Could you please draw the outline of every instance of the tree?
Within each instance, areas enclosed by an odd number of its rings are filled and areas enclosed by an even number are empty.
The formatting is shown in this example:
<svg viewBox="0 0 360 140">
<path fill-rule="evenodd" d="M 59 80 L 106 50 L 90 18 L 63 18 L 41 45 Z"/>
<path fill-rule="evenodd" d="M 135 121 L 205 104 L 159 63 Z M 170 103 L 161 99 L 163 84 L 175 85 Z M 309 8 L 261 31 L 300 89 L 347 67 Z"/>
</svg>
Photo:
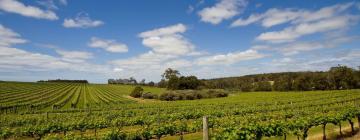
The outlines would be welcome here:
<svg viewBox="0 0 360 140">
<path fill-rule="evenodd" d="M 186 76 L 188 77 L 183 76 L 181 78 L 180 76 L 178 88 L 176 89 L 198 89 L 201 84 L 202 86 L 202 82 L 199 80 L 198 80 L 196 76 Z"/>
<path fill-rule="evenodd" d="M 357 83 L 356 79 L 355 78 L 355 70 L 354 70 L 351 68 L 345 67 L 347 66 L 337 65 L 339 66 L 330 68 L 329 74 L 329 78 L 332 84 L 334 89 L 350 89 L 355 87 Z"/>
<path fill-rule="evenodd" d="M 167 86 L 167 82 L 163 79 L 161 79 L 159 83 L 158 81 L 158 85 L 157 83 L 158 87 L 162 88 L 166 88 Z"/>
<path fill-rule="evenodd" d="M 161 75 L 163 79 L 168 80 L 170 80 L 171 77 L 176 77 L 180 76 L 180 75 L 179 71 L 171 69 L 172 68 L 167 68 L 169 69 L 166 69 L 164 73 Z"/>
<path fill-rule="evenodd" d="M 142 97 L 142 94 L 144 90 L 142 90 L 144 89 L 139 86 L 136 86 L 133 90 L 130 95 L 131 96 L 135 98 L 139 98 Z"/>
<path fill-rule="evenodd" d="M 272 87 L 269 81 L 259 81 L 261 82 L 257 82 L 255 85 L 254 91 L 271 91 L 272 89 Z"/>
<path fill-rule="evenodd" d="M 141 85 L 145 85 L 145 81 L 147 80 L 143 79 L 138 83 Z"/>
<path fill-rule="evenodd" d="M 356 87 L 354 88 L 360 88 L 360 66 L 358 66 L 358 71 L 357 69 L 355 73 L 356 77 Z"/>
<path fill-rule="evenodd" d="M 252 91 L 253 87 L 254 87 L 253 84 L 254 83 L 248 82 L 243 82 L 242 84 L 241 82 L 240 89 L 240 90 L 244 92 L 248 92 Z"/>
<path fill-rule="evenodd" d="M 137 84 L 137 82 L 135 78 L 131 77 L 129 79 L 130 83 L 135 84 Z"/>
<path fill-rule="evenodd" d="M 327 73 L 317 73 L 316 75 L 312 77 L 313 83 L 313 87 L 314 85 L 315 90 L 324 90 L 331 89 L 331 87 L 328 77 Z"/>
<path fill-rule="evenodd" d="M 148 84 L 148 86 L 155 86 L 155 83 L 152 81 L 151 80 Z"/>
<path fill-rule="evenodd" d="M 274 81 L 274 90 L 279 91 L 290 91 L 292 89 L 292 85 L 293 81 L 289 75 L 284 75 L 278 78 L 278 79 Z"/>
<path fill-rule="evenodd" d="M 313 89 L 312 78 L 314 76 L 311 76 L 307 74 L 302 74 L 298 76 L 294 81 L 293 85 L 292 85 L 294 90 L 303 91 L 308 91 Z"/>
<path fill-rule="evenodd" d="M 171 77 L 170 77 L 167 83 L 167 89 L 173 90 L 177 90 L 179 86 L 179 78 L 177 76 L 173 76 Z"/>
</svg>

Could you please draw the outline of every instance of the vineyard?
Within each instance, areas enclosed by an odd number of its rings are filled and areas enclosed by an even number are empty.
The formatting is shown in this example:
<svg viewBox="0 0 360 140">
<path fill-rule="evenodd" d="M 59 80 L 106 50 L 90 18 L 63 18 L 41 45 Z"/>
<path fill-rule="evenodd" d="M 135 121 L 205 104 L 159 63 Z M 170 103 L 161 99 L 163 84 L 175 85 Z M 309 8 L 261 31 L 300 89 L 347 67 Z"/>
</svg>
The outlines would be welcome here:
<svg viewBox="0 0 360 140">
<path fill-rule="evenodd" d="M 348 125 L 351 129 L 351 133 L 355 133 L 355 129 L 360 126 L 360 90 L 317 91 L 297 92 L 235 92 L 227 97 L 222 98 L 180 101 L 166 101 L 134 99 L 127 97 L 134 87 L 129 85 L 111 85 L 72 83 L 36 83 L 0 82 L 0 131 L 1 139 L 100 139 L 167 139 L 171 138 L 180 139 L 187 136 L 196 136 L 203 131 L 202 118 L 207 115 L 210 137 L 212 139 L 305 139 L 310 136 L 312 129 L 321 128 L 320 133 L 326 138 L 326 129 L 330 126 L 339 128 L 339 136 L 343 135 L 341 129 Z M 159 94 L 166 89 L 144 86 L 144 91 Z M 200 135 L 198 139 L 202 139 Z"/>
</svg>

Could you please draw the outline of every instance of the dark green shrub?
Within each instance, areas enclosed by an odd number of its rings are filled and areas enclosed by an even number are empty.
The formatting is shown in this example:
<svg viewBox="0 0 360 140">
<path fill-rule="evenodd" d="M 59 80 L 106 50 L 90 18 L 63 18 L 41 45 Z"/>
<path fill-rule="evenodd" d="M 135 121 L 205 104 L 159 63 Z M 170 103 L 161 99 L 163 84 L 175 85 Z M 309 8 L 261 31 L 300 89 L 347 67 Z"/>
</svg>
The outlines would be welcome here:
<svg viewBox="0 0 360 140">
<path fill-rule="evenodd" d="M 139 98 L 142 97 L 142 94 L 144 90 L 142 90 L 144 89 L 139 86 L 136 86 L 132 92 L 131 92 L 130 96 L 135 98 Z"/>
<path fill-rule="evenodd" d="M 193 94 L 196 100 L 197 99 L 202 99 L 204 96 L 199 92 L 194 92 Z"/>
<path fill-rule="evenodd" d="M 227 97 L 228 95 L 228 93 L 221 91 L 223 92 L 217 92 L 215 95 L 215 97 L 219 98 L 220 97 Z"/>
<path fill-rule="evenodd" d="M 164 93 L 160 95 L 159 99 L 161 100 L 170 101 L 174 101 L 176 97 L 177 96 L 173 93 L 175 92 L 164 92 Z"/>
<path fill-rule="evenodd" d="M 212 98 L 227 97 L 228 95 L 228 93 L 223 90 L 208 90 L 206 93 L 206 94 L 208 97 L 206 98 Z"/>
<path fill-rule="evenodd" d="M 178 90 L 174 91 L 169 91 L 165 92 L 159 96 L 159 99 L 162 100 L 170 101 L 181 100 L 191 100 L 207 98 L 212 98 L 227 97 L 228 95 L 228 93 L 222 90 L 210 90 L 206 91 L 194 90 Z"/>
<path fill-rule="evenodd" d="M 190 94 L 186 94 L 185 97 L 186 100 L 194 100 L 195 99 L 194 95 Z"/>
<path fill-rule="evenodd" d="M 147 92 L 145 93 L 141 96 L 145 99 L 155 99 L 159 97 L 157 95 L 150 92 Z"/>
</svg>

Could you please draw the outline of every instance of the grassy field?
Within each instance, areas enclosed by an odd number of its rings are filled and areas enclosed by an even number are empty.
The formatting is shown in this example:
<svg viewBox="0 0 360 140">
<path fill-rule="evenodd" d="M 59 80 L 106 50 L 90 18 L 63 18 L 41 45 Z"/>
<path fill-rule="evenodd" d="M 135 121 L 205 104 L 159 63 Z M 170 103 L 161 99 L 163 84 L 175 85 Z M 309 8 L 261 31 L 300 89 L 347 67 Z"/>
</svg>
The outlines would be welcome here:
<svg viewBox="0 0 360 140">
<path fill-rule="evenodd" d="M 2 82 L 0 86 L 0 106 L 1 110 L 0 127 L 2 138 L 19 139 L 61 139 L 65 138 L 72 139 L 83 139 L 106 138 L 113 136 L 127 135 L 127 139 L 145 138 L 178 139 L 182 133 L 185 139 L 202 139 L 202 116 L 208 116 L 212 139 L 283 139 L 286 133 L 288 139 L 296 139 L 303 136 L 305 130 L 309 129 L 307 134 L 310 139 L 322 136 L 322 125 L 326 124 L 327 135 L 333 139 L 340 122 L 344 130 L 349 130 L 349 118 L 357 128 L 356 116 L 360 115 L 358 104 L 360 100 L 360 90 L 322 91 L 294 92 L 235 92 L 224 98 L 178 101 L 166 101 L 135 99 L 128 97 L 134 86 L 128 85 L 77 84 L 59 83 L 36 83 Z M 149 92 L 160 95 L 166 89 L 151 87 L 143 87 L 145 92 Z"/>
</svg>

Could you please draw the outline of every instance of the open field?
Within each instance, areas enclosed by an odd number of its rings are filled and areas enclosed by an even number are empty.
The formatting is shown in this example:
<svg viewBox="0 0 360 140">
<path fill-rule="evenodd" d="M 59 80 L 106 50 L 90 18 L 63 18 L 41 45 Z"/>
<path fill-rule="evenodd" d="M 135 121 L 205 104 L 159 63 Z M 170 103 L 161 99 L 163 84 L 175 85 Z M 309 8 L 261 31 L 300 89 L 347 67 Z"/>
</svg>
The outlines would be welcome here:
<svg viewBox="0 0 360 140">
<path fill-rule="evenodd" d="M 115 85 L 77 84 L 65 83 L 25 83 L 11 82 L 9 83 L 0 83 L 0 92 L 1 98 L 0 100 L 1 112 L 10 112 L 14 111 L 18 112 L 41 111 L 66 110 L 71 109 L 102 108 L 111 108 L 112 106 L 116 106 L 120 104 L 131 104 L 135 102 L 123 96 L 128 96 L 134 86 L 126 85 L 119 86 Z M 150 92 L 158 94 L 164 91 L 164 89 L 158 88 L 144 87 L 145 92 Z"/>
<path fill-rule="evenodd" d="M 322 138 L 322 126 L 326 125 L 326 133 L 337 134 L 338 124 L 342 124 L 343 130 L 351 131 L 350 122 L 357 127 L 359 113 L 360 90 L 319 91 L 297 92 L 252 92 L 232 93 L 229 97 L 186 101 L 166 101 L 135 99 L 129 98 L 129 94 L 134 87 L 129 85 L 111 85 L 52 83 L 34 83 L 0 82 L 0 105 L 1 111 L 0 126 L 2 138 L 19 139 L 50 138 L 83 138 L 87 139 L 94 138 L 105 138 L 111 134 L 119 136 L 126 133 L 128 139 L 135 139 L 139 137 L 145 138 L 178 139 L 182 133 L 185 139 L 201 139 L 202 125 L 202 116 L 209 116 L 209 125 L 211 138 L 218 139 L 284 139 L 285 134 L 289 140 L 308 135 L 309 138 L 320 136 Z M 144 87 L 145 92 L 150 92 L 158 94 L 163 93 L 165 89 L 150 87 Z"/>
</svg>

